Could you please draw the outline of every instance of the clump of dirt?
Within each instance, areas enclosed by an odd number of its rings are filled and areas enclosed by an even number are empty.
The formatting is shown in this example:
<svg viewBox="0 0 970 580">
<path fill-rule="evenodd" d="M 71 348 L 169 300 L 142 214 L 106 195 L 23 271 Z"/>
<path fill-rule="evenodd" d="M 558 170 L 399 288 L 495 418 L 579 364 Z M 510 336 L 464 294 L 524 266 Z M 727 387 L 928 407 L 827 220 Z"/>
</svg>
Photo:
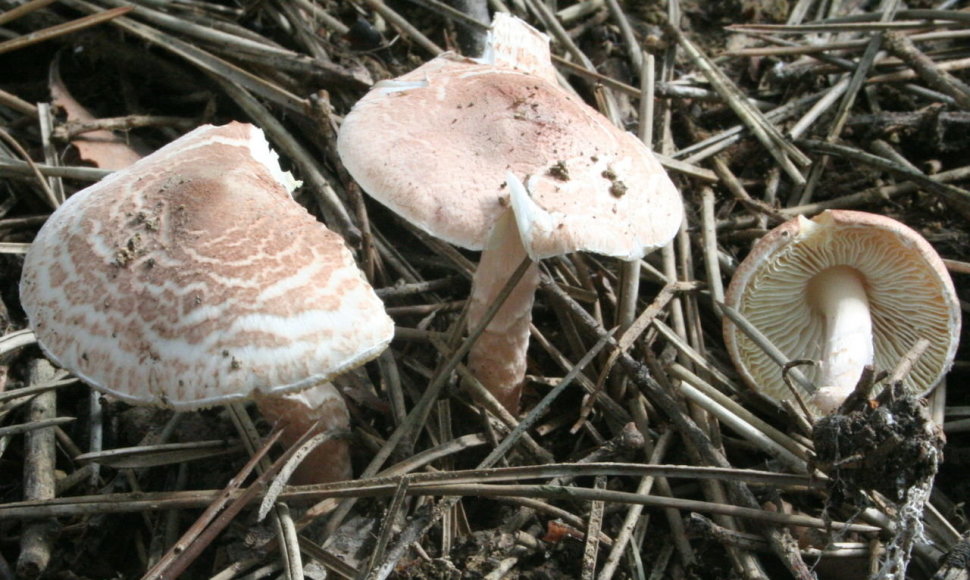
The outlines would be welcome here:
<svg viewBox="0 0 970 580">
<path fill-rule="evenodd" d="M 831 476 L 829 493 L 833 504 L 837 505 L 846 500 L 856 503 L 863 491 L 877 491 L 895 501 L 904 499 L 909 489 L 935 475 L 945 441 L 942 432 L 929 417 L 923 400 L 908 396 L 898 396 L 884 402 L 875 401 L 847 414 L 835 414 L 822 418 L 815 424 L 813 434 L 818 467 Z"/>
</svg>

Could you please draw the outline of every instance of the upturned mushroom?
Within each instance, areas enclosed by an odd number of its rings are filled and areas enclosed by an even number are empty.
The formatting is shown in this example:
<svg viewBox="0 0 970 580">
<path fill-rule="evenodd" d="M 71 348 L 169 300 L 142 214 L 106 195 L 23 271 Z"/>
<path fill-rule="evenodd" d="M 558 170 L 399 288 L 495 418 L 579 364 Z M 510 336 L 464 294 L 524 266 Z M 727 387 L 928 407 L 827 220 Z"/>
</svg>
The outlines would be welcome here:
<svg viewBox="0 0 970 580">
<path fill-rule="evenodd" d="M 347 170 L 367 193 L 421 229 L 454 245 L 483 252 L 473 279 L 468 324 L 474 328 L 518 264 L 527 256 L 536 259 L 578 251 L 590 251 L 634 261 L 671 240 L 683 217 L 681 197 L 655 156 L 639 140 L 557 85 L 546 36 L 514 17 L 497 13 L 483 59 L 466 59 L 449 52 L 396 79 L 378 83 L 347 114 L 338 134 L 338 151 Z M 469 353 L 469 367 L 479 380 L 513 413 L 517 411 L 524 374 L 533 299 L 539 270 L 534 263 Z"/>
<path fill-rule="evenodd" d="M 739 311 L 746 319 L 789 358 L 818 360 L 818 368 L 805 373 L 818 389 L 811 393 L 796 383 L 795 387 L 814 410 L 826 414 L 836 409 L 854 389 L 866 365 L 889 371 L 922 337 L 930 341 L 929 349 L 921 356 L 903 382 L 907 392 L 917 396 L 930 390 L 951 366 L 957 346 L 961 322 L 959 302 L 945 266 L 930 244 L 914 230 L 886 216 L 847 210 L 829 210 L 810 220 L 800 216 L 777 227 L 756 243 L 737 270 L 726 292 L 725 303 Z M 778 366 L 728 319 L 724 322 L 724 335 L 728 351 L 745 382 L 755 390 L 778 400 L 793 398 Z"/>
<path fill-rule="evenodd" d="M 53 213 L 36 236 L 25 258 L 20 298 L 42 349 L 53 362 L 67 369 L 95 388 L 132 404 L 153 404 L 184 410 L 239 401 L 258 395 L 262 400 L 324 384 L 332 378 L 377 356 L 390 342 L 394 326 L 340 237 L 322 225 L 289 195 L 297 183 L 282 170 L 261 131 L 249 124 L 233 123 L 223 126 L 202 126 L 130 166 L 77 193 Z M 334 443 L 324 460 L 339 463 L 332 472 L 345 475 L 349 468 L 345 443 Z M 338 395 L 332 398 L 331 427 L 347 426 L 347 413 Z"/>
</svg>

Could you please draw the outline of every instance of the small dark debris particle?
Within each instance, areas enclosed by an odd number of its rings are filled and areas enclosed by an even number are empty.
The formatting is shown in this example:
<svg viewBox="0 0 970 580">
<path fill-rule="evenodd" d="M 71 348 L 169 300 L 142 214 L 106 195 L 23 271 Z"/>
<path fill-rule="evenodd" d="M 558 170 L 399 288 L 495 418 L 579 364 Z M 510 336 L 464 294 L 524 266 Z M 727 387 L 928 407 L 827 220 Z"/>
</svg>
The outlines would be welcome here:
<svg viewBox="0 0 970 580">
<path fill-rule="evenodd" d="M 610 187 L 609 191 L 613 196 L 618 198 L 623 196 L 627 191 L 627 186 L 623 182 L 619 181 L 614 181 Z"/>
<path fill-rule="evenodd" d="M 126 267 L 130 263 L 133 258 L 133 253 L 130 249 L 126 248 L 122 248 L 115 252 L 113 263 L 113 265 L 122 268 Z"/>
<path fill-rule="evenodd" d="M 554 178 L 561 181 L 567 181 L 570 179 L 568 171 L 564 161 L 558 161 L 548 169 L 547 173 Z"/>
<path fill-rule="evenodd" d="M 147 231 L 153 232 L 159 229 L 159 216 L 152 216 L 140 211 L 136 219 L 137 223 L 143 225 Z"/>
</svg>

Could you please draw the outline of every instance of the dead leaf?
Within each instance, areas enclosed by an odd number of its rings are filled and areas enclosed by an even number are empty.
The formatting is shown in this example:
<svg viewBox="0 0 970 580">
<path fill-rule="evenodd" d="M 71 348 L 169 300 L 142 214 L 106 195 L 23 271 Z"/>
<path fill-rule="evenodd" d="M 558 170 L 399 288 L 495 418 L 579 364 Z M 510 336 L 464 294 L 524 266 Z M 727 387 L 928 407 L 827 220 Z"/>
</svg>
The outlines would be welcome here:
<svg viewBox="0 0 970 580">
<path fill-rule="evenodd" d="M 129 145 L 123 137 L 113 132 L 105 130 L 96 130 L 74 137 L 70 142 L 77 150 L 81 159 L 103 169 L 118 170 L 128 166 L 143 157 Z M 70 94 L 60 75 L 58 61 L 55 59 L 50 68 L 49 83 L 52 104 L 64 111 L 69 121 L 89 122 L 95 120 L 94 116 Z"/>
</svg>

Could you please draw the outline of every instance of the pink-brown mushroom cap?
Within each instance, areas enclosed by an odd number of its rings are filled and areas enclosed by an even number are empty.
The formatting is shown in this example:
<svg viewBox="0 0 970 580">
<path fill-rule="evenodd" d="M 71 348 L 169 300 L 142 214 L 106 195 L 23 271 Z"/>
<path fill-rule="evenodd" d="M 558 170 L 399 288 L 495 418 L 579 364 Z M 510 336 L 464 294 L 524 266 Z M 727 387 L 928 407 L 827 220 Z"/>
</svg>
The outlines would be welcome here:
<svg viewBox="0 0 970 580">
<path fill-rule="evenodd" d="M 961 321 L 959 301 L 946 267 L 932 246 L 917 232 L 895 220 L 876 214 L 847 210 L 827 210 L 810 221 L 800 217 L 776 227 L 757 242 L 737 270 L 725 294 L 725 303 L 735 308 L 789 358 L 818 360 L 822 353 L 824 326 L 821 316 L 806 299 L 808 286 L 813 275 L 833 266 L 850 266 L 862 276 L 872 317 L 875 366 L 880 370 L 891 370 L 921 337 L 930 341 L 930 346 L 903 381 L 905 389 L 916 396 L 932 388 L 951 366 L 959 341 Z M 781 369 L 729 320 L 725 320 L 724 333 L 727 349 L 744 381 L 753 389 L 778 400 L 793 398 L 783 381 Z M 818 371 L 806 367 L 799 368 L 812 380 Z M 796 384 L 805 399 L 811 397 Z"/>
<path fill-rule="evenodd" d="M 470 328 L 476 326 L 515 266 L 527 256 L 533 260 L 586 250 L 632 261 L 667 243 L 679 229 L 683 216 L 681 196 L 654 155 L 645 145 L 556 83 L 556 70 L 551 64 L 547 37 L 515 17 L 496 15 L 484 58 L 472 60 L 445 53 L 402 77 L 376 84 L 344 118 L 336 146 L 346 168 L 362 188 L 381 203 L 431 235 L 472 250 L 484 250 L 473 280 L 467 320 Z M 469 370 L 510 412 L 516 413 L 525 372 L 531 308 L 538 279 L 538 268 L 533 264 L 469 351 Z"/>
<path fill-rule="evenodd" d="M 132 403 L 152 403 L 186 409 L 248 398 L 255 390 L 264 393 L 292 391 L 318 384 L 376 356 L 389 344 L 394 326 L 339 236 L 329 231 L 289 196 L 294 183 L 281 169 L 260 130 L 250 125 L 233 123 L 220 127 L 202 126 L 129 167 L 72 196 L 44 224 L 26 256 L 21 284 L 21 300 L 40 344 L 52 361 L 68 369 L 94 387 Z"/>
<path fill-rule="evenodd" d="M 678 230 L 683 214 L 681 196 L 654 155 L 632 135 L 614 126 L 608 119 L 543 76 L 445 54 L 392 81 L 379 82 L 347 115 L 338 134 L 338 150 L 349 172 L 367 193 L 430 234 L 467 249 L 482 250 L 494 222 L 510 205 L 506 174 L 516 175 L 525 185 L 543 221 L 536 228 L 535 252 L 522 231 L 530 255 L 538 258 L 582 249 L 633 260 L 666 243 Z"/>
</svg>

